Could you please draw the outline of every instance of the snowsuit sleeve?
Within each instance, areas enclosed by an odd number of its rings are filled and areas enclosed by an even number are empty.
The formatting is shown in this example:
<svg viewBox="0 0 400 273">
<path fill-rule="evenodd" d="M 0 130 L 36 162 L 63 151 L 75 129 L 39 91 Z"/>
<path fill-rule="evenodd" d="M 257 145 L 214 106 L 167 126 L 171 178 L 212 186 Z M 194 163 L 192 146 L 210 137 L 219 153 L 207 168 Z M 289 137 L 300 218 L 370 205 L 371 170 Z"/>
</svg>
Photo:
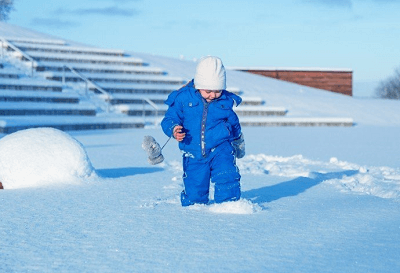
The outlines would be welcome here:
<svg viewBox="0 0 400 273">
<path fill-rule="evenodd" d="M 236 139 L 240 137 L 241 133 L 241 126 L 238 118 L 235 112 L 232 109 L 232 115 L 229 116 L 228 121 L 231 125 L 232 127 L 232 131 L 233 139 Z"/>
<path fill-rule="evenodd" d="M 241 133 L 241 127 L 237 114 L 232 110 L 232 114 L 228 116 L 228 121 L 232 127 L 232 131 L 233 139 L 236 139 L 240 137 Z M 233 101 L 233 106 L 231 107 L 237 107 L 242 101 L 242 99 L 238 96 L 232 93 L 228 92 L 227 91 L 227 96 L 230 97 Z"/>
<path fill-rule="evenodd" d="M 179 93 L 179 91 L 174 91 L 169 95 L 167 100 L 165 102 L 169 107 L 161 123 L 161 126 L 163 131 L 168 137 L 172 137 L 174 127 L 178 125 L 182 125 L 183 117 L 183 113 L 182 108 L 180 103 L 176 101 L 176 99 Z"/>
</svg>

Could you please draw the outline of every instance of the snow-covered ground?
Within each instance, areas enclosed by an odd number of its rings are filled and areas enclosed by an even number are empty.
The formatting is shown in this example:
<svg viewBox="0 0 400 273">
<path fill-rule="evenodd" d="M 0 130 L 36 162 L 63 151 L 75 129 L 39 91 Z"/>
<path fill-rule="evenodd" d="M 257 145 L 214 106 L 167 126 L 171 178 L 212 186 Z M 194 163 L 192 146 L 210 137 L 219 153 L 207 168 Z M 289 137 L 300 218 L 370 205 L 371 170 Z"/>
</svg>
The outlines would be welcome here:
<svg viewBox="0 0 400 273">
<path fill-rule="evenodd" d="M 307 128 L 245 128 L 247 155 L 238 161 L 242 176 L 243 199 L 237 203 L 181 208 L 178 196 L 182 188 L 180 154 L 175 141 L 168 143 L 164 150 L 165 162 L 153 167 L 147 163 L 146 153 L 140 148 L 144 135 L 153 135 L 162 145 L 167 139 L 159 128 L 78 132 L 69 133 L 82 144 L 98 176 L 76 183 L 0 190 L 0 201 L 2 205 L 0 229 L 0 272 L 185 272 L 189 270 L 193 272 L 397 272 L 400 268 L 400 170 L 398 166 L 400 150 L 398 143 L 399 127 L 357 126 L 350 128 L 329 128 L 325 127 Z M 27 157 L 34 161 L 39 156 L 28 152 Z M 61 145 L 59 149 L 69 150 Z"/>
</svg>

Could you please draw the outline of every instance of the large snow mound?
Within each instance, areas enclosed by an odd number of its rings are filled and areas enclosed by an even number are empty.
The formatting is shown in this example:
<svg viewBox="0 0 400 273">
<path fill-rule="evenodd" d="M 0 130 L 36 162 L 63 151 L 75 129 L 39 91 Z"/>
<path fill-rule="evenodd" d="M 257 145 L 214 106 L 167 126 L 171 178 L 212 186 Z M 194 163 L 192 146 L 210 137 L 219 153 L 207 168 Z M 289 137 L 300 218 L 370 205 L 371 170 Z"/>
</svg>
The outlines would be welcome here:
<svg viewBox="0 0 400 273">
<path fill-rule="evenodd" d="M 45 186 L 57 184 L 76 184 L 81 182 L 95 173 L 88 156 L 82 144 L 68 134 L 56 129 L 50 128 L 36 128 L 19 131 L 6 136 L 0 139 L 0 181 L 2 182 L 4 189 L 10 189 Z"/>
</svg>

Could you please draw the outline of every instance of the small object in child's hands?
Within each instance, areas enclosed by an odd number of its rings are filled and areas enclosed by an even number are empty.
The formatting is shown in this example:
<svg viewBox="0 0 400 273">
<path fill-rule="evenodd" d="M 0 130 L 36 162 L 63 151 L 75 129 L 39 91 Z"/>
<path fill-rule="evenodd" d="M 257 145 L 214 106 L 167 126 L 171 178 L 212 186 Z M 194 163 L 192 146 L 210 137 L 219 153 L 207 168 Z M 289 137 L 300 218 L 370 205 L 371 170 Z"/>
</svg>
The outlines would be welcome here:
<svg viewBox="0 0 400 273">
<path fill-rule="evenodd" d="M 181 141 L 185 138 L 186 133 L 184 131 L 182 126 L 181 125 L 177 125 L 173 130 L 173 136 L 176 140 L 180 142 Z"/>
</svg>

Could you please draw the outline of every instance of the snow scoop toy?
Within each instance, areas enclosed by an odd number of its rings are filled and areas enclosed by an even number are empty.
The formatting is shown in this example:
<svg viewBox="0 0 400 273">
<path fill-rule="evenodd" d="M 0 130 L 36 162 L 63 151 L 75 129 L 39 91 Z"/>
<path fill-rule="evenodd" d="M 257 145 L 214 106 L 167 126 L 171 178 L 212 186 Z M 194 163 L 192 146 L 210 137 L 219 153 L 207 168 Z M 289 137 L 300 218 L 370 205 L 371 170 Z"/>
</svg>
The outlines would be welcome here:
<svg viewBox="0 0 400 273">
<path fill-rule="evenodd" d="M 142 148 L 148 153 L 148 161 L 151 165 L 155 165 L 160 163 L 164 161 L 164 157 L 162 154 L 162 150 L 168 142 L 171 139 L 169 138 L 162 148 L 159 144 L 152 136 L 145 136 L 142 144 Z"/>
</svg>

